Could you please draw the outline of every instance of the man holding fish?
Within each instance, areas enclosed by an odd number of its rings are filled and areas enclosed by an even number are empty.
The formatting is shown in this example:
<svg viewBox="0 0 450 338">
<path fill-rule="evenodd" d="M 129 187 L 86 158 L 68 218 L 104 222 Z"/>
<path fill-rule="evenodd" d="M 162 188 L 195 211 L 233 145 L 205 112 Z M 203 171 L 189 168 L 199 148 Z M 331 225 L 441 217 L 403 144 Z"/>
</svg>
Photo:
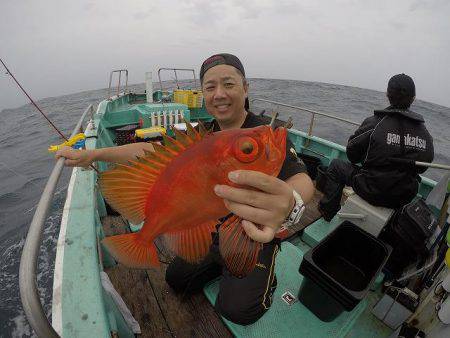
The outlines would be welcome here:
<svg viewBox="0 0 450 338">
<path fill-rule="evenodd" d="M 139 242 L 150 241 L 157 235 L 163 235 L 172 250 L 178 255 L 167 268 L 166 279 L 169 285 L 178 292 L 199 292 L 207 282 L 221 275 L 220 289 L 216 303 L 216 310 L 229 320 L 244 325 L 251 324 L 260 318 L 270 306 L 276 285 L 274 267 L 279 241 L 274 237 L 281 226 L 298 221 L 303 209 L 303 203 L 309 202 L 314 193 L 314 187 L 303 165 L 290 150 L 294 147 L 287 138 L 285 128 L 278 128 L 274 131 L 266 126 L 264 120 L 245 109 L 248 93 L 248 87 L 243 66 L 236 56 L 229 54 L 219 54 L 206 59 L 201 68 L 200 77 L 207 111 L 215 118 L 210 126 L 215 133 L 205 138 L 203 132 L 191 131 L 191 140 L 187 140 L 186 144 L 194 142 L 198 138 L 206 141 L 198 141 L 197 148 L 206 152 L 215 149 L 209 156 L 214 158 L 219 145 L 227 140 L 234 146 L 224 149 L 225 158 L 215 164 L 218 172 L 224 170 L 226 177 L 211 172 L 221 179 L 211 180 L 204 178 L 204 182 L 220 182 L 211 186 L 220 206 L 212 196 L 204 198 L 210 205 L 198 214 L 209 214 L 205 219 L 195 218 L 200 222 L 225 216 L 227 212 L 232 214 L 214 231 L 214 222 L 206 222 L 197 227 L 187 229 L 187 225 L 176 219 L 170 221 L 172 228 L 162 226 L 163 221 L 146 221 L 139 237 L 129 238 L 140 234 L 130 234 L 110 237 L 105 240 L 104 244 L 117 260 L 129 266 L 145 268 L 155 260 L 154 252 L 134 257 L 135 253 L 148 249 L 139 248 L 132 252 L 124 250 Z M 157 161 L 156 157 L 149 159 L 147 151 L 153 151 L 153 146 L 144 142 L 120 147 L 80 151 L 66 148 L 57 153 L 57 158 L 64 156 L 68 166 L 87 166 L 94 161 L 105 161 L 125 163 L 138 157 L 144 157 L 143 161 Z M 137 173 L 145 163 L 137 162 L 132 166 L 123 166 L 101 175 L 100 181 L 103 194 L 110 204 L 129 219 L 145 219 L 145 215 L 129 209 L 125 186 L 118 188 L 116 184 L 120 177 Z M 161 189 L 158 196 L 163 195 L 164 177 L 171 170 L 168 164 L 164 174 L 158 172 L 148 189 Z M 180 145 L 176 140 L 166 140 L 174 149 L 183 148 L 185 154 L 189 151 L 197 155 L 193 147 Z M 201 170 L 202 166 L 208 167 L 208 157 L 195 165 Z M 176 150 L 173 158 L 180 159 L 183 153 Z M 193 245 L 186 245 L 188 239 L 197 238 Z M 167 149 L 156 149 L 156 153 L 164 151 L 167 155 Z M 209 196 L 210 192 L 206 191 L 200 197 Z M 145 234 L 144 227 L 160 230 L 148 230 Z M 249 129 L 248 133 L 238 131 L 242 129 Z M 151 204 L 159 203 L 156 198 Z M 145 204 L 149 208 L 150 203 L 146 200 Z M 211 234 L 213 240 L 204 234 Z M 231 168 L 243 168 L 238 171 Z M 144 257 L 144 262 L 138 260 Z"/>
</svg>

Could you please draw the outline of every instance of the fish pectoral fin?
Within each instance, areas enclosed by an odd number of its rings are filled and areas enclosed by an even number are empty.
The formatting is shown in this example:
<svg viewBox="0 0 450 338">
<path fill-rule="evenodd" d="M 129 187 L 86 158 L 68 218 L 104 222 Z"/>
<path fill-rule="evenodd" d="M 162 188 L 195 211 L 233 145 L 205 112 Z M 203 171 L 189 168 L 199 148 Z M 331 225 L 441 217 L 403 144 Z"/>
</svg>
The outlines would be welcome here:
<svg viewBox="0 0 450 338">
<path fill-rule="evenodd" d="M 259 252 L 262 248 L 262 243 L 252 240 L 245 232 L 241 225 L 242 218 L 236 216 L 232 216 L 225 221 L 219 228 L 219 250 L 227 268 L 233 276 L 244 276 L 251 272 L 254 268 L 258 258 Z"/>
<path fill-rule="evenodd" d="M 130 268 L 145 269 L 159 266 L 159 261 L 156 248 L 152 241 L 146 243 L 139 238 L 139 233 L 133 233 L 129 234 L 126 234 L 108 237 L 102 240 L 102 243 L 113 257 L 119 262 Z"/>
<path fill-rule="evenodd" d="M 198 263 L 206 256 L 210 249 L 212 242 L 211 232 L 212 234 L 215 230 L 215 226 L 219 223 L 216 219 L 185 230 L 170 232 L 163 235 L 167 248 L 188 262 L 193 264 Z"/>
</svg>

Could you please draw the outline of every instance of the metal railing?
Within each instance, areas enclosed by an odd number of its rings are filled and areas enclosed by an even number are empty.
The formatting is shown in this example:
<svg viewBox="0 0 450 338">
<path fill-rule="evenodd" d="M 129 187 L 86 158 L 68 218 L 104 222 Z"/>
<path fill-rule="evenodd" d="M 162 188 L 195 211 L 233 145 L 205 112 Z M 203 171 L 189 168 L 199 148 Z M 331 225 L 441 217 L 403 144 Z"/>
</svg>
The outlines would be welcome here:
<svg viewBox="0 0 450 338">
<path fill-rule="evenodd" d="M 115 73 L 119 73 L 118 83 L 117 88 L 117 97 L 120 93 L 120 89 L 122 72 L 124 72 L 126 77 L 125 87 L 124 91 L 126 94 L 128 87 L 128 70 L 126 69 L 120 69 L 118 70 L 112 70 L 110 74 L 109 84 L 108 91 L 108 99 L 111 98 L 111 89 L 113 74 Z"/>
<path fill-rule="evenodd" d="M 42 194 L 28 231 L 21 257 L 19 273 L 19 283 L 21 302 L 28 321 L 38 337 L 59 337 L 56 332 L 50 324 L 44 312 L 37 289 L 36 273 L 37 261 L 42 238 L 43 230 L 45 223 L 59 178 L 64 167 L 64 158 L 60 158 L 52 171 Z M 71 137 L 75 136 L 81 129 L 83 121 L 88 113 L 94 113 L 93 106 L 89 105 L 80 118 L 71 135 Z"/>
<path fill-rule="evenodd" d="M 299 110 L 307 112 L 311 114 L 311 119 L 308 130 L 308 136 L 312 136 L 312 132 L 315 120 L 316 115 L 327 117 L 333 119 L 340 121 L 357 126 L 361 124 L 356 122 L 336 116 L 330 114 L 319 112 L 309 109 L 297 106 L 290 105 L 275 101 L 264 99 L 256 98 L 252 98 L 254 99 L 250 99 L 250 102 L 258 101 L 272 104 L 280 106 Z"/>
<path fill-rule="evenodd" d="M 160 86 L 160 90 L 163 91 L 162 81 L 161 78 L 160 74 L 162 70 L 167 71 L 174 71 L 176 84 L 178 89 L 180 88 L 178 80 L 177 71 L 186 71 L 191 72 L 193 73 L 194 83 L 195 87 L 197 84 L 197 80 L 194 69 L 173 68 L 159 68 L 158 71 L 158 77 Z"/>
</svg>

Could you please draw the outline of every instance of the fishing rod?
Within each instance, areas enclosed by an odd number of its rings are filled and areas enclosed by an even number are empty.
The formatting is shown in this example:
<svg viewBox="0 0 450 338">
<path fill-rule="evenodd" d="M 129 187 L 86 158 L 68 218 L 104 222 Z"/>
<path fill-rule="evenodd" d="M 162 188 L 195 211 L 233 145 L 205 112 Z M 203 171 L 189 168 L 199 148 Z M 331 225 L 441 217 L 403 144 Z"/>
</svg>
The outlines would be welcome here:
<svg viewBox="0 0 450 338">
<path fill-rule="evenodd" d="M 407 164 L 405 165 L 433 168 L 446 170 L 450 170 L 450 165 L 439 164 L 437 163 L 432 163 L 416 161 L 408 159 L 400 158 L 389 158 L 390 161 L 394 163 Z"/>
<path fill-rule="evenodd" d="M 8 68 L 1 58 L 0 57 L 0 61 L 5 69 L 6 69 L 8 75 L 10 75 L 14 81 L 22 91 L 28 98 L 32 104 L 44 117 L 49 123 L 63 139 L 67 142 L 69 142 L 69 139 L 62 134 L 62 133 L 52 122 L 46 115 L 39 107 L 21 85 L 12 73 Z M 91 164 L 90 167 L 96 171 L 98 173 L 100 172 Z"/>
<path fill-rule="evenodd" d="M 448 170 L 450 170 L 450 166 L 448 165 L 441 164 L 435 163 L 431 163 L 415 161 L 415 165 L 418 166 L 433 168 Z"/>
</svg>

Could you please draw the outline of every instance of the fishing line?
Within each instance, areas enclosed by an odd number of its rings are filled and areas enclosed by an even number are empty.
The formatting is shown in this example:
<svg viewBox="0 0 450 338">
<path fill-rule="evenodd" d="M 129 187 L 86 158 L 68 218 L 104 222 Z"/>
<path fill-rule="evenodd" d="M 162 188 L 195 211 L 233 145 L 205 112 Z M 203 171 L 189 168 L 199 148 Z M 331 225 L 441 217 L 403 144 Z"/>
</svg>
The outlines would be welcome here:
<svg viewBox="0 0 450 338">
<path fill-rule="evenodd" d="M 0 57 L 0 61 L 6 70 L 7 72 L 6 74 L 11 76 L 12 78 L 22 91 L 28 98 L 33 105 L 44 117 L 49 123 L 58 133 L 65 141 L 69 141 L 68 140 L 62 133 L 51 121 L 42 110 L 41 110 L 30 96 L 21 85 L 12 73 L 7 67 L 6 65 Z"/>
<path fill-rule="evenodd" d="M 25 90 L 18 81 L 12 73 L 8 68 L 1 58 L 0 57 L 0 61 L 6 70 L 7 72 L 6 74 L 11 76 L 14 81 L 28 98 L 32 104 L 44 117 L 49 123 L 56 131 L 65 141 L 68 141 L 68 137 L 67 139 L 62 133 L 52 122 L 46 115 L 38 106 L 31 97 Z M 91 164 L 90 167 L 96 171 L 98 173 L 100 172 Z"/>
</svg>

